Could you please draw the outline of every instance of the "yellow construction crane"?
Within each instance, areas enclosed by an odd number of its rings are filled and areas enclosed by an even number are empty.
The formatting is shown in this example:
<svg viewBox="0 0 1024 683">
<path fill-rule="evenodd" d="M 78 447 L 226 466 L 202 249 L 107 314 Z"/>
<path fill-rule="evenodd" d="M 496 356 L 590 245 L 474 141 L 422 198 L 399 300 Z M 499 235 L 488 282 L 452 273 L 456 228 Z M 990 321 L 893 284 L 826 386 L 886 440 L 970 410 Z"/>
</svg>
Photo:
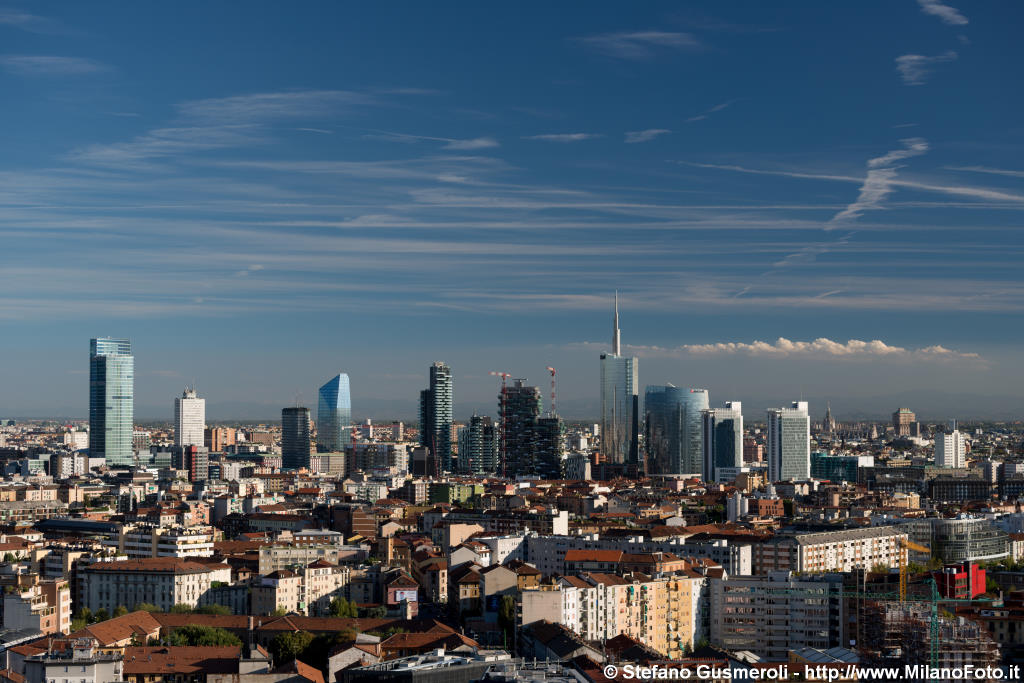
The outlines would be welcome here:
<svg viewBox="0 0 1024 683">
<path fill-rule="evenodd" d="M 900 539 L 899 543 L 900 547 L 899 566 L 899 581 L 898 594 L 900 603 L 904 603 L 906 598 L 908 580 L 907 553 L 908 549 L 921 553 L 931 554 L 930 548 L 924 546 L 905 539 Z"/>
</svg>

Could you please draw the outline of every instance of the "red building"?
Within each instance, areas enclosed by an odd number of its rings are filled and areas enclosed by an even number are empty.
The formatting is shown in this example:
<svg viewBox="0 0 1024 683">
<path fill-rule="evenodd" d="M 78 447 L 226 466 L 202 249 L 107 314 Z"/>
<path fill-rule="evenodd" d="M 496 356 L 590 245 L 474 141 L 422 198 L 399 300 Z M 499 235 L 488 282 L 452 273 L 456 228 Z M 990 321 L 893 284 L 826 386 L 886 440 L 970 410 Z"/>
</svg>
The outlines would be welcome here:
<svg viewBox="0 0 1024 683">
<path fill-rule="evenodd" d="M 948 598 L 965 599 L 974 598 L 986 592 L 986 571 L 976 564 L 966 562 L 960 565 L 948 565 L 941 570 L 932 573 L 941 596 Z"/>
</svg>

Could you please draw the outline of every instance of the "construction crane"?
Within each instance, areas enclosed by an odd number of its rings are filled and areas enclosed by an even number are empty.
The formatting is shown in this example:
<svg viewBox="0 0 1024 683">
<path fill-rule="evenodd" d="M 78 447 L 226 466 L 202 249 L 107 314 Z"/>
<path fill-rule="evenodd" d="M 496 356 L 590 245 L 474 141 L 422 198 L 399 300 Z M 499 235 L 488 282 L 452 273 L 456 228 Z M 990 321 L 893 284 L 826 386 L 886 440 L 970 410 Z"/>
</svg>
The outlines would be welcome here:
<svg viewBox="0 0 1024 683">
<path fill-rule="evenodd" d="M 870 592 L 855 590 L 848 590 L 844 584 L 839 584 L 839 598 L 845 614 L 845 602 L 848 598 L 881 602 L 920 603 L 930 604 L 929 649 L 929 666 L 933 673 L 939 668 L 939 657 L 940 645 L 939 628 L 940 624 L 938 607 L 940 603 L 963 603 L 968 604 L 988 601 L 969 598 L 955 598 L 943 597 L 939 592 L 937 583 L 934 577 L 930 577 L 928 581 L 930 590 L 929 595 L 909 597 L 891 592 Z M 804 594 L 804 590 L 787 588 L 771 588 L 768 594 Z M 861 645 L 859 635 L 856 640 L 858 648 Z M 861 617 L 858 610 L 857 620 L 859 625 Z M 910 545 L 911 549 L 917 549 Z"/>
<path fill-rule="evenodd" d="M 931 554 L 930 548 L 924 546 L 905 539 L 901 538 L 899 542 L 900 549 L 899 562 L 899 577 L 898 592 L 900 604 L 905 602 L 908 582 L 908 561 L 907 563 L 908 550 L 913 550 L 920 553 Z"/>
<path fill-rule="evenodd" d="M 904 581 L 905 569 L 901 564 L 901 580 L 900 593 L 875 593 L 856 591 L 851 592 L 845 590 L 845 586 L 840 585 L 840 601 L 848 597 L 852 598 L 890 602 L 897 598 L 902 605 L 906 602 L 930 603 L 930 639 L 929 665 L 933 672 L 938 669 L 939 661 L 939 603 L 973 603 L 987 601 L 970 598 L 953 598 L 943 597 L 939 592 L 937 583 L 934 577 L 930 577 L 928 581 L 930 592 L 928 596 L 906 598 Z M 907 541 L 903 541 L 912 549 L 923 548 Z M 858 625 L 861 619 L 858 613 Z"/>
<path fill-rule="evenodd" d="M 500 430 L 500 450 L 502 477 L 506 477 L 506 466 L 507 454 L 505 429 L 506 415 L 506 407 L 507 379 L 512 376 L 510 373 L 497 371 L 490 371 L 489 375 L 500 377 L 501 382 L 501 386 L 499 398 L 499 404 L 501 420 Z"/>
<path fill-rule="evenodd" d="M 549 366 L 545 367 L 551 376 L 551 406 L 550 413 L 551 417 L 556 417 L 557 413 L 556 412 L 556 368 Z"/>
</svg>

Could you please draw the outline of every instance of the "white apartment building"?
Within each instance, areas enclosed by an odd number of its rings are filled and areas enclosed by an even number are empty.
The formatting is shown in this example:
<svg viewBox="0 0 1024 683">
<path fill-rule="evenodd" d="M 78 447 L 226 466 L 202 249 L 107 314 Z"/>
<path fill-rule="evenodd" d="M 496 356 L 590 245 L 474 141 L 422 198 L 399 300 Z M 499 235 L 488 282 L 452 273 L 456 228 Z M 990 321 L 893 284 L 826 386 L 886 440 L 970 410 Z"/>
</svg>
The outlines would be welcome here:
<svg viewBox="0 0 1024 683">
<path fill-rule="evenodd" d="M 227 565 L 208 565 L 176 558 L 148 558 L 109 562 L 99 562 L 85 567 L 82 572 L 83 582 L 80 598 L 83 605 L 94 612 L 104 608 L 111 614 L 119 605 L 131 609 L 140 603 L 154 604 L 166 612 L 176 604 L 185 604 L 196 607 L 213 582 L 231 583 L 231 568 Z"/>
<path fill-rule="evenodd" d="M 934 458 L 936 467 L 953 468 L 966 468 L 966 443 L 964 434 L 955 429 L 948 433 L 939 433 L 935 435 Z"/>
<path fill-rule="evenodd" d="M 779 571 L 820 572 L 848 572 L 858 568 L 869 569 L 877 564 L 894 569 L 899 566 L 901 551 L 901 542 L 909 539 L 905 530 L 890 526 L 865 528 L 801 534 L 754 546 L 754 569 L 757 574 L 764 575 Z"/>
<path fill-rule="evenodd" d="M 214 553 L 214 531 L 212 527 L 158 527 L 146 524 L 123 526 L 116 536 L 106 540 L 105 544 L 132 558 L 146 558 L 169 557 L 175 558 L 200 557 L 211 557 Z"/>
</svg>

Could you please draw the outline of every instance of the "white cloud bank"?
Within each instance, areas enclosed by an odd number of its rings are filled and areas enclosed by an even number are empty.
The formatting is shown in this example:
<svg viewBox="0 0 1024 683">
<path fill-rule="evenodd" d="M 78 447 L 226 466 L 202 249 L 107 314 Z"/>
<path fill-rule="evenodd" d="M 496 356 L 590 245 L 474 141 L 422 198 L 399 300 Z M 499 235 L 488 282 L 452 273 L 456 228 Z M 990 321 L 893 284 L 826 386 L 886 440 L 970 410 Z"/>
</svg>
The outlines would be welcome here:
<svg viewBox="0 0 1024 683">
<path fill-rule="evenodd" d="M 914 361 L 984 361 L 979 354 L 954 350 L 940 345 L 933 345 L 914 349 L 888 344 L 880 340 L 867 341 L 852 339 L 845 342 L 836 341 L 823 337 L 808 341 L 795 341 L 780 337 L 773 342 L 758 341 L 746 342 L 721 342 L 705 344 L 691 344 L 672 347 L 625 345 L 625 353 L 643 357 L 678 357 L 696 355 L 706 356 L 737 355 L 750 356 L 806 358 L 887 359 Z M 607 346 L 601 343 L 587 342 L 578 345 L 586 348 Z"/>
</svg>

